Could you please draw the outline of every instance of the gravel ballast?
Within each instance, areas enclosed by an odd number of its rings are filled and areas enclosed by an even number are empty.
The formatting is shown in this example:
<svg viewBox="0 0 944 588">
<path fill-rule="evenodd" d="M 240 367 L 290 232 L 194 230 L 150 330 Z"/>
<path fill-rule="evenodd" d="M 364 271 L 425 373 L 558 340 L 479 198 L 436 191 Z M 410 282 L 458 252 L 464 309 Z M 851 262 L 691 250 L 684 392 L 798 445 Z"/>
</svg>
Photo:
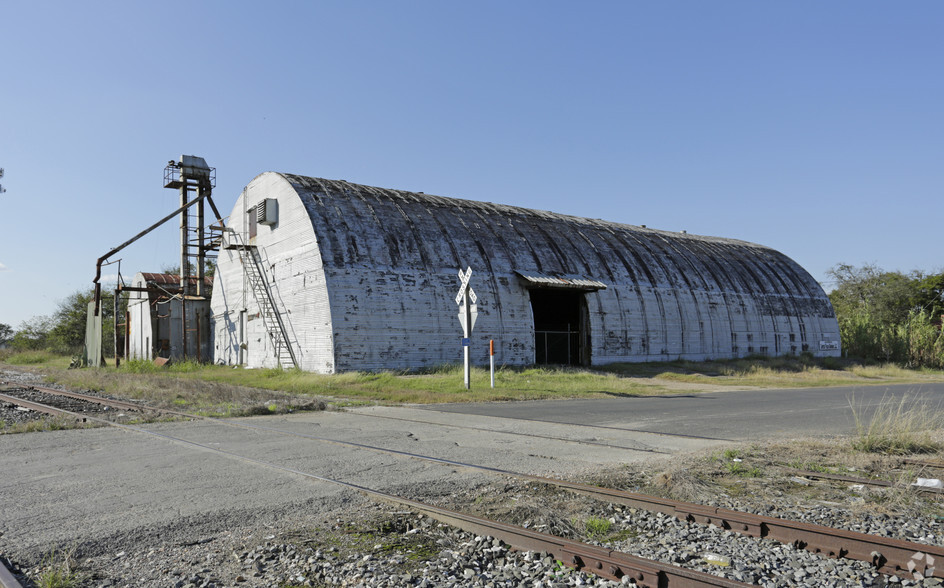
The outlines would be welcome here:
<svg viewBox="0 0 944 588">
<path fill-rule="evenodd" d="M 495 587 L 616 586 L 631 584 L 628 579 L 616 583 L 568 569 L 547 554 L 517 552 L 493 538 L 472 535 L 395 506 L 375 503 L 354 491 L 242 510 L 227 505 L 212 515 L 176 517 L 169 522 L 141 523 L 43 550 L 21 548 L 7 535 L 0 519 L 0 555 L 26 586 L 41 585 L 40 579 L 52 569 L 74 571 L 80 588 L 206 588 L 324 586 L 491 586 Z M 864 562 L 830 559 L 768 540 L 754 540 L 713 526 L 684 522 L 665 515 L 600 503 L 548 487 L 503 476 L 460 478 L 444 471 L 435 484 L 415 482 L 391 487 L 390 492 L 434 505 L 497 519 L 540 531 L 603 545 L 612 549 L 771 588 L 793 586 L 941 586 L 939 579 L 916 580 L 905 572 L 900 577 L 880 575 Z M 942 545 L 942 530 L 933 513 L 935 506 L 893 512 L 893 508 L 869 510 L 862 504 L 888 496 L 836 490 L 841 503 L 781 492 L 760 496 L 745 491 L 735 496 L 716 490 L 704 504 L 882 535 L 930 545 Z M 666 463 L 639 464 L 611 486 L 636 491 L 641 489 L 631 480 L 646 478 L 678 457 L 668 457 Z M 590 520 L 601 522 L 606 531 L 590 533 Z M 604 479 L 604 472 L 584 472 L 582 479 Z M 389 459 L 384 467 L 393 468 L 397 460 Z M 121 515 L 136 518 L 133 508 Z M 107 438 L 95 435 L 97 445 Z"/>
</svg>

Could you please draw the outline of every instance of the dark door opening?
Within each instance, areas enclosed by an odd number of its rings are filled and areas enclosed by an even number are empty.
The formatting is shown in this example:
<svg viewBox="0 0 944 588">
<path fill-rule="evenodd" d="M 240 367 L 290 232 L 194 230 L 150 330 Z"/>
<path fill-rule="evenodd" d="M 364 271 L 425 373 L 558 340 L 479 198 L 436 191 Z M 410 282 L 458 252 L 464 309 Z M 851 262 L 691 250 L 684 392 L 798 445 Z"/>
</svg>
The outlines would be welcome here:
<svg viewBox="0 0 944 588">
<path fill-rule="evenodd" d="M 547 289 L 531 289 L 530 295 L 535 331 L 535 364 L 589 365 L 589 334 L 586 303 L 584 292 L 578 291 Z"/>
</svg>

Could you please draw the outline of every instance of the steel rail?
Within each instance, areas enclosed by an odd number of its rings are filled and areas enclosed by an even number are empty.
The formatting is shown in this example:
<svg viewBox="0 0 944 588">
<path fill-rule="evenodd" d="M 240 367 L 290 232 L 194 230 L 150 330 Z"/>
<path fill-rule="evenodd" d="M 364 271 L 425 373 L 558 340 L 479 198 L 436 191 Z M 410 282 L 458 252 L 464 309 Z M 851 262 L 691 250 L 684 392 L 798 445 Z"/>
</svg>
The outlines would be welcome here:
<svg viewBox="0 0 944 588">
<path fill-rule="evenodd" d="M 602 501 L 616 503 L 673 516 L 681 520 L 716 526 L 753 538 L 767 538 L 828 557 L 853 559 L 872 564 L 879 572 L 891 575 L 917 572 L 927 576 L 944 577 L 942 566 L 935 568 L 928 558 L 914 558 L 921 555 L 944 559 L 944 547 L 914 543 L 902 540 L 813 524 L 675 500 L 528 474 L 392 449 L 345 441 L 220 419 L 177 413 L 183 416 L 191 416 L 238 427 L 258 430 L 429 461 L 441 464 L 509 476 L 524 480 L 552 485 Z"/>
<path fill-rule="evenodd" d="M 828 557 L 853 559 L 872 564 L 880 572 L 891 575 L 917 572 L 926 576 L 944 577 L 944 566 L 934 566 L 926 556 L 944 559 L 944 547 L 929 545 L 808 523 L 720 508 L 584 484 L 440 458 L 348 441 L 344 441 L 227 420 L 176 413 L 191 418 L 201 418 L 233 426 L 259 430 L 430 461 L 447 465 L 510 476 L 520 479 L 552 485 L 602 501 L 613 502 L 654 512 L 661 512 L 679 519 L 704 524 L 712 524 L 753 538 L 767 538 Z"/>
<path fill-rule="evenodd" d="M 938 461 L 934 461 L 918 459 L 910 458 L 903 458 L 902 460 L 904 463 L 926 467 L 940 469 L 944 469 L 944 462 Z"/>
<path fill-rule="evenodd" d="M 94 417 L 86 417 L 91 420 L 126 431 L 135 432 L 236 459 L 249 463 L 354 490 L 374 499 L 415 509 L 441 522 L 471 533 L 487 535 L 501 540 L 517 550 L 547 552 L 567 566 L 609 579 L 618 581 L 627 575 L 640 588 L 746 588 L 754 585 L 631 555 L 601 547 L 587 544 L 517 526 L 442 508 L 356 484 L 290 468 L 244 455 L 131 425 L 120 424 Z M 82 417 L 78 413 L 46 406 L 47 409 Z"/>
<path fill-rule="evenodd" d="M 17 580 L 4 564 L 0 560 L 0 587 L 5 588 L 23 588 L 21 583 Z"/>
<path fill-rule="evenodd" d="M 64 396 L 121 409 L 142 411 L 146 410 L 161 411 L 162 409 L 152 407 L 98 396 L 31 385 L 21 387 L 24 389 L 31 389 L 45 393 Z"/>
<path fill-rule="evenodd" d="M 944 565 L 934 568 L 927 556 L 944 561 L 944 547 L 923 544 L 830 527 L 697 504 L 517 472 L 354 442 L 334 439 L 228 420 L 168 410 L 167 413 L 194 419 L 200 419 L 236 427 L 262 431 L 423 460 L 441 464 L 514 477 L 519 479 L 552 485 L 602 501 L 613 502 L 654 512 L 660 512 L 682 520 L 705 524 L 710 524 L 751 537 L 771 539 L 829 557 L 854 559 L 872 564 L 880 572 L 891 575 L 917 572 L 927 576 L 944 577 Z M 806 475 L 815 476 L 816 472 L 810 472 Z"/>
<path fill-rule="evenodd" d="M 15 404 L 28 409 L 54 416 L 58 416 L 66 414 L 75 416 L 79 419 L 85 420 L 89 418 L 87 416 L 61 409 L 15 397 L 0 393 L 0 400 Z"/>
<path fill-rule="evenodd" d="M 891 487 L 896 484 L 890 481 L 877 479 L 862 478 L 824 472 L 818 472 L 785 467 L 780 467 L 781 470 L 789 474 L 819 479 L 836 481 L 855 484 L 860 484 L 879 487 Z"/>
<path fill-rule="evenodd" d="M 565 481 L 402 451 L 304 434 L 174 411 L 164 411 L 176 415 L 206 420 L 243 428 L 259 430 L 430 461 L 447 465 L 485 471 L 553 485 L 600 500 L 609 501 L 675 516 L 680 519 L 706 524 L 713 524 L 748 536 L 769 538 L 832 557 L 845 557 L 870 563 L 883 573 L 892 574 L 915 571 L 944 578 L 944 571 L 936 571 L 919 561 L 915 561 L 913 556 L 921 554 L 944 558 L 943 548 L 828 527 L 695 504 Z M 915 567 L 909 569 L 909 562 Z"/>
<path fill-rule="evenodd" d="M 547 483 L 596 498 L 673 516 L 681 520 L 710 524 L 751 537 L 771 539 L 829 557 L 854 559 L 873 564 L 880 573 L 892 575 L 920 573 L 926 576 L 944 577 L 944 569 L 933 567 L 933 560 L 939 558 L 944 562 L 944 547 L 914 543 L 908 541 L 791 520 L 661 498 L 647 495 L 549 479 Z"/>
<path fill-rule="evenodd" d="M 836 474 L 809 471 L 790 468 L 781 468 L 782 470 L 795 475 L 854 484 L 859 484 L 867 486 L 882 487 L 894 487 L 896 484 L 890 481 L 877 479 L 853 477 Z M 939 494 L 944 493 L 941 488 L 922 486 L 910 486 L 911 489 L 918 492 L 935 493 Z"/>
</svg>

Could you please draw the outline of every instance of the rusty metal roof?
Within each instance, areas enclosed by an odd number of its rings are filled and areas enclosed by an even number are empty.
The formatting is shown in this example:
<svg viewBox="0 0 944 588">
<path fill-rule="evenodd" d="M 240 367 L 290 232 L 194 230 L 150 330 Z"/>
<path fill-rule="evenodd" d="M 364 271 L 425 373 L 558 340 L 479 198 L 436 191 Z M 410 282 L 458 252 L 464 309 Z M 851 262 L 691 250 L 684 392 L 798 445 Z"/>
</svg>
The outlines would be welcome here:
<svg viewBox="0 0 944 588">
<path fill-rule="evenodd" d="M 141 272 L 139 275 L 141 276 L 146 284 L 163 285 L 174 285 L 179 286 L 180 280 L 180 276 L 175 274 L 159 273 Z"/>
<path fill-rule="evenodd" d="M 161 286 L 168 290 L 179 289 L 180 283 L 180 276 L 176 274 L 158 273 L 144 272 L 140 272 L 135 276 L 135 280 L 140 276 L 144 284 L 150 286 Z M 211 288 L 213 281 L 213 276 L 204 276 L 204 284 Z M 194 277 L 190 279 L 192 283 L 196 283 L 197 279 Z"/>
</svg>

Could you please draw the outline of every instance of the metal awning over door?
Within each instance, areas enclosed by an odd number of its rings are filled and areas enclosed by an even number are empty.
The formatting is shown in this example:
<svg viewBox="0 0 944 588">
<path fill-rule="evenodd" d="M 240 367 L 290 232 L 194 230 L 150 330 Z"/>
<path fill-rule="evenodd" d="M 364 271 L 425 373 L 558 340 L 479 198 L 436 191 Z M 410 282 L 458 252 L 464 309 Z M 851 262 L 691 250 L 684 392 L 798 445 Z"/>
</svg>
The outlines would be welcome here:
<svg viewBox="0 0 944 588">
<path fill-rule="evenodd" d="M 607 288 L 606 284 L 583 276 L 565 275 L 554 276 L 537 272 L 522 272 L 516 271 L 515 273 L 524 284 L 525 288 L 555 288 L 585 291 L 593 291 L 602 290 Z"/>
</svg>

